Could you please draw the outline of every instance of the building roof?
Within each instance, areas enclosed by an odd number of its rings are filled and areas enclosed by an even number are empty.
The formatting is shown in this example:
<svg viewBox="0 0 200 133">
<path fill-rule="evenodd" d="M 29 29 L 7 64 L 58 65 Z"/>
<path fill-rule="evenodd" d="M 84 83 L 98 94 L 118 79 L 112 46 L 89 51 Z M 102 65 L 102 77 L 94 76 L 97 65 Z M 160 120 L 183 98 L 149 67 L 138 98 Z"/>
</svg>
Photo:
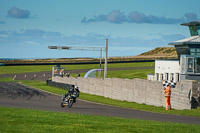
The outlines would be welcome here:
<svg viewBox="0 0 200 133">
<path fill-rule="evenodd" d="M 186 23 L 181 24 L 181 25 L 186 26 L 200 26 L 200 20 L 198 21 L 194 21 Z"/>
<path fill-rule="evenodd" d="M 170 43 L 167 45 L 178 45 L 191 44 L 199 44 L 200 46 L 200 36 L 198 35 L 196 36 L 192 36 L 188 38 L 176 41 Z"/>
</svg>

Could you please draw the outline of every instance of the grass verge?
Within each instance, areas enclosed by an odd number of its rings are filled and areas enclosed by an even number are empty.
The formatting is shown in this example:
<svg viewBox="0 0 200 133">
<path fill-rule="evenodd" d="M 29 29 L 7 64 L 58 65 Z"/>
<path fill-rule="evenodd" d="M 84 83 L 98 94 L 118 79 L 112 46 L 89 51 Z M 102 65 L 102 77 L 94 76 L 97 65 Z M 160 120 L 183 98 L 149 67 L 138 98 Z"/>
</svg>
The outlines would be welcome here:
<svg viewBox="0 0 200 133">
<path fill-rule="evenodd" d="M 141 69 L 137 70 L 128 70 L 112 71 L 108 71 L 108 76 L 106 77 L 111 78 L 113 78 L 118 77 L 116 78 L 121 78 L 126 79 L 124 78 L 131 79 L 138 78 L 143 79 L 147 79 L 147 74 L 152 73 L 154 73 L 154 70 L 152 69 Z"/>
<path fill-rule="evenodd" d="M 108 71 L 107 76 L 107 78 L 115 78 L 130 79 L 138 78 L 143 79 L 147 79 L 147 74 L 152 73 L 154 73 L 154 70 L 152 69 L 140 69 L 136 70 L 128 70 L 112 71 Z M 76 77 L 78 75 L 74 73 L 74 74 L 69 75 L 72 77 Z M 104 73 L 102 71 L 101 75 L 101 78 L 104 78 Z M 85 77 L 83 76 L 87 73 L 80 73 L 81 77 Z"/>
<path fill-rule="evenodd" d="M 61 132 L 82 132 L 80 133 L 89 132 L 108 132 L 112 133 L 117 132 L 127 132 L 125 133 L 134 132 L 190 132 L 199 132 L 200 126 L 198 125 L 186 124 L 172 123 L 152 121 L 145 120 L 129 119 L 113 117 L 101 116 L 88 115 L 78 114 L 73 114 L 53 112 L 41 111 L 28 109 L 8 108 L 4 107 L 0 107 L 0 132 L 18 132 L 23 133 L 21 132 L 27 133 L 27 132 L 31 133 L 36 132 L 54 132 L 52 133 Z"/>
</svg>

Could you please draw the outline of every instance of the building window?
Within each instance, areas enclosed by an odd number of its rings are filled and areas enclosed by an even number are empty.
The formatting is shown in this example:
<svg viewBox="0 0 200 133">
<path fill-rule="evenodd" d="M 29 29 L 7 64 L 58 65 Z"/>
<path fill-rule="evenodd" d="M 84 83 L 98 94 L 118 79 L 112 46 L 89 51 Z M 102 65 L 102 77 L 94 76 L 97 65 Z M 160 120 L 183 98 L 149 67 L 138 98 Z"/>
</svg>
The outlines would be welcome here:
<svg viewBox="0 0 200 133">
<path fill-rule="evenodd" d="M 190 48 L 190 52 L 193 53 L 196 51 L 195 48 Z"/>
<path fill-rule="evenodd" d="M 159 73 L 156 73 L 156 80 L 159 80 Z"/>
<path fill-rule="evenodd" d="M 200 48 L 190 48 L 190 54 L 193 55 L 200 55 Z"/>
<path fill-rule="evenodd" d="M 187 72 L 192 72 L 193 74 L 194 70 L 194 58 L 188 58 L 188 62 L 187 63 L 188 67 L 187 68 Z"/>
<path fill-rule="evenodd" d="M 197 48 L 196 51 L 196 55 L 200 55 L 200 48 Z"/>
<path fill-rule="evenodd" d="M 200 35 L 200 26 L 189 26 L 189 29 L 192 37 L 193 36 Z"/>
<path fill-rule="evenodd" d="M 195 73 L 200 73 L 200 56 L 199 58 L 195 58 Z"/>
<path fill-rule="evenodd" d="M 169 77 L 167 72 L 166 74 L 165 72 L 165 80 L 168 80 L 168 76 Z"/>
<path fill-rule="evenodd" d="M 197 26 L 197 32 L 199 36 L 200 34 L 200 26 Z"/>
<path fill-rule="evenodd" d="M 163 80 L 163 74 L 161 74 L 161 80 Z"/>
</svg>

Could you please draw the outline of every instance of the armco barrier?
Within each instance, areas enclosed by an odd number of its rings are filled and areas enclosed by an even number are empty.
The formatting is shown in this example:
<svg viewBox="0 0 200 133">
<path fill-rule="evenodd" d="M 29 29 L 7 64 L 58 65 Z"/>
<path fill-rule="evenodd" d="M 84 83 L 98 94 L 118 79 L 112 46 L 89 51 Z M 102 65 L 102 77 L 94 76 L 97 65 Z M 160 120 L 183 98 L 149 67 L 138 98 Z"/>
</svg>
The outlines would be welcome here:
<svg viewBox="0 0 200 133">
<path fill-rule="evenodd" d="M 48 86 L 52 86 L 64 89 L 64 90 L 68 90 L 74 86 L 70 84 L 61 83 L 57 82 L 50 81 L 52 80 L 47 80 L 46 83 Z"/>
<path fill-rule="evenodd" d="M 104 79 L 88 78 L 76 78 L 78 79 L 71 77 L 72 78 L 62 77 L 52 77 L 52 81 L 60 83 L 77 85 L 79 88 L 81 92 L 112 98 L 113 99 L 131 101 L 129 102 L 143 103 L 148 105 L 161 106 L 165 107 L 165 100 L 163 91 L 162 82 L 160 81 L 153 81 L 141 79 L 130 79 L 108 78 Z M 197 108 L 198 105 L 199 107 L 200 99 L 200 83 L 192 81 L 183 81 L 177 83 L 176 88 L 172 88 L 172 95 L 171 100 L 172 108 L 179 109 L 186 109 Z"/>
</svg>

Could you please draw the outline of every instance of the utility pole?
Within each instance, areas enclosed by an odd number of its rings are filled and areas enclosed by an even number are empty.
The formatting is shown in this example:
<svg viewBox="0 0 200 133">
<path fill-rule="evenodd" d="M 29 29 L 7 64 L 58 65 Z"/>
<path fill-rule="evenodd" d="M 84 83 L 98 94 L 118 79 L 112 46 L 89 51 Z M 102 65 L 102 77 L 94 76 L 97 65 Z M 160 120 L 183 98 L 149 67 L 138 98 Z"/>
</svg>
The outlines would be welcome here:
<svg viewBox="0 0 200 133">
<path fill-rule="evenodd" d="M 104 79 L 107 78 L 107 64 L 108 50 L 108 39 L 106 39 L 106 43 L 105 52 L 105 59 L 104 72 Z"/>
</svg>

